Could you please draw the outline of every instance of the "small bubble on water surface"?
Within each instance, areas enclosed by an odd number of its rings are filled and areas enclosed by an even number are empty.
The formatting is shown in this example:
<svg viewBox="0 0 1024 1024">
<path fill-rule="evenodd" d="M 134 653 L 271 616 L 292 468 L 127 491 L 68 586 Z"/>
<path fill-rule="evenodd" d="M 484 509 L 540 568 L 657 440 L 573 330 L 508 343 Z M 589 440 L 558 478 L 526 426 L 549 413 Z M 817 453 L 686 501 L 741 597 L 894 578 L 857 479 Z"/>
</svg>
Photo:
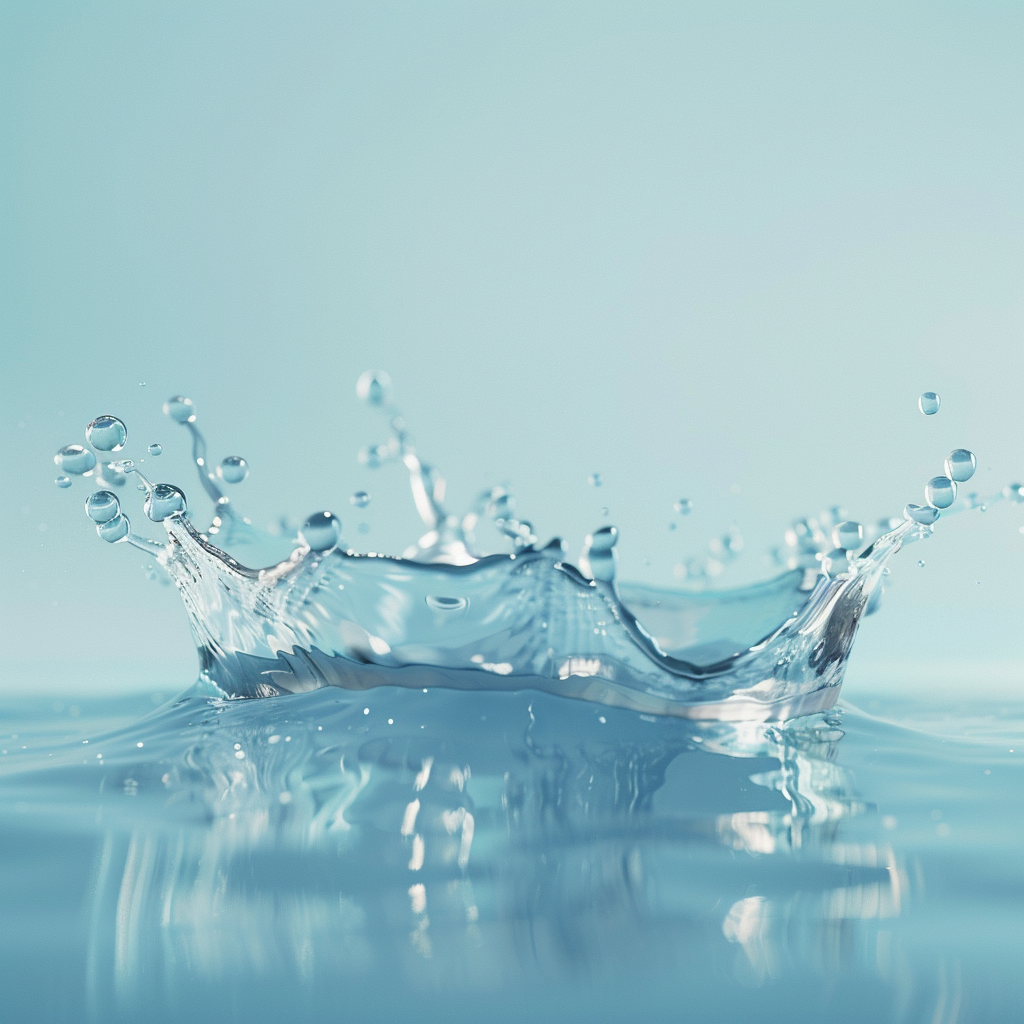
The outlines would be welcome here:
<svg viewBox="0 0 1024 1024">
<path fill-rule="evenodd" d="M 927 501 L 935 507 L 941 509 L 948 508 L 955 500 L 957 489 L 956 484 L 947 476 L 937 476 L 929 480 L 925 488 L 925 496 Z"/>
<path fill-rule="evenodd" d="M 99 524 L 108 522 L 116 517 L 120 512 L 120 506 L 117 497 L 111 491 L 101 490 L 90 495 L 85 502 L 85 510 L 90 519 Z"/>
<path fill-rule="evenodd" d="M 119 513 L 110 520 L 97 525 L 96 530 L 99 537 L 110 544 L 126 540 L 130 531 L 130 522 L 123 514 Z"/>
<path fill-rule="evenodd" d="M 923 525 L 930 525 L 937 521 L 939 517 L 939 510 L 931 506 L 923 506 L 913 503 L 909 503 L 905 506 L 904 513 L 905 519 L 913 521 Z"/>
<path fill-rule="evenodd" d="M 341 535 L 341 525 L 338 519 L 329 511 L 322 511 L 309 516 L 302 525 L 299 532 L 300 541 L 313 551 L 326 551 L 337 545 Z"/>
<path fill-rule="evenodd" d="M 391 380 L 388 374 L 382 371 L 366 371 L 357 379 L 356 392 L 358 398 L 375 406 L 381 406 L 387 404 L 390 398 L 391 386 Z"/>
<path fill-rule="evenodd" d="M 368 492 L 360 490 L 351 495 L 350 500 L 351 504 L 359 508 L 365 508 L 370 503 L 371 497 Z"/>
<path fill-rule="evenodd" d="M 120 451 L 124 446 L 127 440 L 127 429 L 124 423 L 117 417 L 110 415 L 101 415 L 90 422 L 86 429 L 87 440 L 95 449 L 106 452 L 113 451 Z"/>
<path fill-rule="evenodd" d="M 832 532 L 832 539 L 836 547 L 847 551 L 856 550 L 862 542 L 864 533 L 862 525 L 858 522 L 852 521 L 841 521 L 834 526 Z"/>
<path fill-rule="evenodd" d="M 591 473 L 588 478 L 588 482 L 595 487 L 600 487 L 603 483 L 603 476 L 599 473 Z"/>
<path fill-rule="evenodd" d="M 944 466 L 946 476 L 956 482 L 965 482 L 973 476 L 976 469 L 976 456 L 967 449 L 956 449 L 947 455 Z"/>
<path fill-rule="evenodd" d="M 160 456 L 163 451 L 162 446 L 158 443 L 153 443 L 148 446 L 147 450 L 149 454 L 154 457 Z"/>
<path fill-rule="evenodd" d="M 58 488 L 65 489 L 70 487 L 72 483 L 71 478 L 65 475 L 56 476 L 55 483 Z"/>
<path fill-rule="evenodd" d="M 936 392 L 926 391 L 919 398 L 918 403 L 920 411 L 925 415 L 933 415 L 938 412 L 941 402 L 940 396 Z"/>
<path fill-rule="evenodd" d="M 167 400 L 163 406 L 164 413 L 177 423 L 183 424 L 195 421 L 195 407 L 193 401 L 188 397 L 177 395 Z"/>
<path fill-rule="evenodd" d="M 681 515 L 689 515 L 693 508 L 693 503 L 691 499 L 683 498 L 675 502 L 673 508 L 674 506 L 675 511 Z"/>
<path fill-rule="evenodd" d="M 187 511 L 187 505 L 184 493 L 178 488 L 173 485 L 165 483 L 157 483 L 147 497 L 143 507 L 148 518 L 154 522 L 161 522 L 170 517 Z"/>
<path fill-rule="evenodd" d="M 467 599 L 459 597 L 451 597 L 428 595 L 425 599 L 425 603 L 430 607 L 436 610 L 443 611 L 452 611 L 461 610 L 467 607 L 469 603 Z"/>
<path fill-rule="evenodd" d="M 82 475 L 92 471 L 96 465 L 96 457 L 91 451 L 81 445 L 73 444 L 62 447 L 54 457 L 54 462 L 65 474 Z"/>
<path fill-rule="evenodd" d="M 249 473 L 249 468 L 245 459 L 240 456 L 227 456 L 221 462 L 217 470 L 218 475 L 227 483 L 236 484 L 245 480 Z"/>
</svg>

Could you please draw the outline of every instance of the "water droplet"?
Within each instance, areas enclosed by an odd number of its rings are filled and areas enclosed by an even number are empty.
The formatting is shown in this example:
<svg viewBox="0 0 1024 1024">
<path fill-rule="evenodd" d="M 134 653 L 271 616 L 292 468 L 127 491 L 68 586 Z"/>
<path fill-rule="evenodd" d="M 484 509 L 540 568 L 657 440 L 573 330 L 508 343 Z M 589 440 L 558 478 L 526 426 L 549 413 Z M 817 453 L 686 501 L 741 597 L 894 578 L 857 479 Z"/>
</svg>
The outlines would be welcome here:
<svg viewBox="0 0 1024 1024">
<path fill-rule="evenodd" d="M 973 476 L 976 469 L 976 456 L 967 449 L 956 449 L 948 454 L 944 463 L 945 474 L 955 482 L 965 482 Z"/>
<path fill-rule="evenodd" d="M 85 510 L 90 519 L 97 523 L 106 523 L 118 516 L 120 512 L 120 507 L 118 499 L 111 491 L 101 490 L 90 495 L 85 502 Z"/>
<path fill-rule="evenodd" d="M 1016 483 L 1012 483 L 1003 489 L 1004 496 L 1016 503 L 1024 503 L 1024 484 Z"/>
<path fill-rule="evenodd" d="M 864 534 L 863 528 L 860 523 L 853 521 L 844 521 L 836 524 L 832 531 L 832 540 L 837 548 L 847 551 L 859 550 Z"/>
<path fill-rule="evenodd" d="M 193 401 L 188 397 L 177 395 L 167 400 L 163 406 L 164 413 L 177 423 L 182 424 L 195 421 L 195 409 Z"/>
<path fill-rule="evenodd" d="M 496 488 L 491 491 L 491 498 L 486 507 L 487 515 L 496 520 L 508 520 L 514 517 L 515 507 L 515 500 L 513 496 L 502 488 Z"/>
<path fill-rule="evenodd" d="M 144 510 L 148 518 L 154 522 L 161 522 L 170 517 L 185 513 L 188 509 L 184 493 L 178 488 L 173 485 L 165 483 L 159 483 L 153 486 L 152 491 L 148 494 L 144 504 Z"/>
<path fill-rule="evenodd" d="M 62 447 L 54 457 L 55 464 L 65 473 L 75 475 L 82 475 L 94 469 L 97 460 L 93 452 L 80 445 L 74 444 Z"/>
<path fill-rule="evenodd" d="M 929 480 L 925 488 L 925 497 L 930 504 L 940 509 L 948 508 L 956 498 L 957 486 L 948 476 L 937 476 Z"/>
<path fill-rule="evenodd" d="M 116 461 L 110 464 L 113 470 L 126 476 L 135 470 L 134 460 L 127 459 Z"/>
<path fill-rule="evenodd" d="M 130 531 L 130 523 L 126 516 L 119 513 L 110 520 L 97 525 L 96 530 L 99 537 L 110 544 L 126 540 Z"/>
<path fill-rule="evenodd" d="M 936 392 L 926 391 L 919 398 L 918 403 L 920 411 L 926 415 L 933 415 L 938 412 L 941 402 L 940 396 Z"/>
<path fill-rule="evenodd" d="M 358 397 L 374 406 L 381 406 L 389 403 L 391 388 L 391 380 L 388 374 L 382 371 L 366 371 L 357 379 L 356 392 Z"/>
<path fill-rule="evenodd" d="M 104 452 L 114 451 L 120 451 L 124 446 L 127 440 L 127 429 L 124 423 L 117 417 L 110 415 L 103 415 L 96 418 L 87 425 L 86 432 L 87 441 L 96 449 Z"/>
<path fill-rule="evenodd" d="M 909 502 L 905 507 L 904 512 L 905 519 L 910 520 L 923 525 L 930 525 L 937 521 L 940 514 L 938 508 L 931 506 L 923 506 Z"/>
<path fill-rule="evenodd" d="M 925 567 L 925 561 L 922 559 L 917 562 L 918 566 L 922 568 Z"/>
<path fill-rule="evenodd" d="M 370 524 L 366 522 L 360 522 L 357 528 L 359 533 L 363 534 L 367 534 L 370 530 Z"/>
<path fill-rule="evenodd" d="M 591 473 L 588 478 L 588 482 L 595 487 L 600 487 L 603 483 L 603 476 L 599 473 Z"/>
<path fill-rule="evenodd" d="M 830 575 L 834 576 L 848 572 L 850 568 L 846 550 L 840 546 L 824 555 L 822 561 L 822 568 Z"/>
<path fill-rule="evenodd" d="M 65 475 L 61 475 L 55 478 L 55 483 L 57 487 L 62 489 L 69 488 L 72 483 L 71 478 Z"/>
<path fill-rule="evenodd" d="M 450 597 L 429 595 L 425 597 L 425 603 L 430 607 L 436 610 L 443 611 L 452 611 L 465 609 L 469 603 L 467 599 L 460 597 Z"/>
<path fill-rule="evenodd" d="M 126 482 L 126 475 L 115 463 L 100 463 L 99 477 L 102 482 L 108 486 L 123 487 Z"/>
<path fill-rule="evenodd" d="M 338 519 L 329 511 L 322 511 L 309 516 L 302 525 L 299 532 L 300 541 L 314 551 L 326 551 L 336 546 L 341 536 L 341 525 Z"/>
<path fill-rule="evenodd" d="M 370 503 L 371 497 L 366 491 L 358 491 L 351 495 L 350 500 L 351 504 L 359 508 L 364 508 Z"/>
<path fill-rule="evenodd" d="M 249 473 L 249 468 L 245 458 L 238 456 L 227 456 L 221 462 L 217 470 L 219 476 L 227 483 L 236 484 L 245 480 Z"/>
<path fill-rule="evenodd" d="M 691 499 L 683 498 L 675 502 L 673 508 L 674 506 L 675 511 L 681 515 L 689 515 L 693 508 L 693 503 Z"/>
<path fill-rule="evenodd" d="M 154 443 L 149 445 L 147 450 L 149 454 L 154 457 L 160 456 L 163 451 L 162 446 L 158 443 Z"/>
<path fill-rule="evenodd" d="M 364 465 L 371 469 L 377 469 L 387 460 L 388 454 L 388 449 L 386 445 L 382 444 L 368 445 L 361 448 L 358 454 L 358 461 Z"/>
</svg>

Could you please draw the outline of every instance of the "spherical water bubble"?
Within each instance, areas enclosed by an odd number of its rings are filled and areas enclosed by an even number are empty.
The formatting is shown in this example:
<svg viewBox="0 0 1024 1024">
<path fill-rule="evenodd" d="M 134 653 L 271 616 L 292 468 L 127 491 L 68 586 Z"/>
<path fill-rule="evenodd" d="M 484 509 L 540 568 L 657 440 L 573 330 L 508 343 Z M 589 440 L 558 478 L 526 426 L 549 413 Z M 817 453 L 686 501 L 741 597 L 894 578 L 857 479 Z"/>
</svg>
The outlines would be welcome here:
<svg viewBox="0 0 1024 1024">
<path fill-rule="evenodd" d="M 154 522 L 161 522 L 170 517 L 185 513 L 188 509 L 184 493 L 178 487 L 165 483 L 159 483 L 153 486 L 144 503 L 144 510 L 148 518 Z"/>
<path fill-rule="evenodd" d="M 676 512 L 682 515 L 687 515 L 693 510 L 693 503 L 691 499 L 683 498 L 675 502 L 673 506 Z"/>
<path fill-rule="evenodd" d="M 390 398 L 391 380 L 387 373 L 382 371 L 366 371 L 358 379 L 356 386 L 356 392 L 358 397 L 372 405 L 379 406 L 387 404 Z"/>
<path fill-rule="evenodd" d="M 918 403 L 920 411 L 926 415 L 933 415 L 939 411 L 941 400 L 940 396 L 936 392 L 926 391 L 919 398 Z"/>
<path fill-rule="evenodd" d="M 65 489 L 70 487 L 72 483 L 71 478 L 65 475 L 56 476 L 55 482 L 56 486 L 62 489 Z"/>
<path fill-rule="evenodd" d="M 250 472 L 245 458 L 238 456 L 227 456 L 221 462 L 217 471 L 219 476 L 227 483 L 236 484 L 245 480 Z"/>
<path fill-rule="evenodd" d="M 370 503 L 371 497 L 366 491 L 358 491 L 351 495 L 350 500 L 351 504 L 359 508 L 365 508 Z"/>
<path fill-rule="evenodd" d="M 130 531 L 129 519 L 119 512 L 115 517 L 106 522 L 98 524 L 96 528 L 99 537 L 109 543 L 114 543 L 126 540 Z"/>
<path fill-rule="evenodd" d="M 85 510 L 87 514 L 94 522 L 102 524 L 108 522 L 118 516 L 120 512 L 120 507 L 118 499 L 111 491 L 101 490 L 90 495 L 85 502 Z"/>
<path fill-rule="evenodd" d="M 967 449 L 956 449 L 947 455 L 944 466 L 946 476 L 957 482 L 965 482 L 973 476 L 976 469 L 976 456 Z"/>
<path fill-rule="evenodd" d="M 120 451 L 124 446 L 127 440 L 127 429 L 124 423 L 117 417 L 110 415 L 103 415 L 96 418 L 87 425 L 86 432 L 87 440 L 96 449 L 102 451 Z"/>
<path fill-rule="evenodd" d="M 832 532 L 832 539 L 836 548 L 848 551 L 857 550 L 862 543 L 864 532 L 861 524 L 854 521 L 841 521 L 834 526 Z"/>
<path fill-rule="evenodd" d="M 942 509 L 950 507 L 955 499 L 957 491 L 956 483 L 947 476 L 937 476 L 929 480 L 925 488 L 925 496 L 927 501 L 936 508 Z"/>
<path fill-rule="evenodd" d="M 62 447 L 54 457 L 55 464 L 65 473 L 75 475 L 82 475 L 94 469 L 97 461 L 95 455 L 88 449 L 80 445 L 73 444 Z"/>
<path fill-rule="evenodd" d="M 314 551 L 326 551 L 336 546 L 341 536 L 341 523 L 330 511 L 322 511 L 309 516 L 302 525 L 299 532 L 300 541 Z"/>
<path fill-rule="evenodd" d="M 177 423 L 183 424 L 195 421 L 195 407 L 191 399 L 185 396 L 177 395 L 167 400 L 163 406 L 164 413 Z"/>
<path fill-rule="evenodd" d="M 940 514 L 938 508 L 931 506 L 923 506 L 909 502 L 905 507 L 904 512 L 905 519 L 910 520 L 923 525 L 931 525 L 938 520 Z"/>
<path fill-rule="evenodd" d="M 147 450 L 150 456 L 156 457 L 161 455 L 163 451 L 162 446 L 158 443 L 154 443 L 149 445 Z"/>
</svg>

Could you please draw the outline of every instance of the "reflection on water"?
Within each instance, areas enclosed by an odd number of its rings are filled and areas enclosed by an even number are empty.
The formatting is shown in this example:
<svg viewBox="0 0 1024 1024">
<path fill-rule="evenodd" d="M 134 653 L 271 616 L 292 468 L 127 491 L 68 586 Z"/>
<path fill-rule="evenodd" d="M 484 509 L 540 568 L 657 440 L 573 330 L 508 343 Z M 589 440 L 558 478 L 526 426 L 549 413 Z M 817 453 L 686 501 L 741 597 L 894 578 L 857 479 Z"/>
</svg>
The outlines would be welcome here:
<svg viewBox="0 0 1024 1024">
<path fill-rule="evenodd" d="M 775 725 L 679 722 L 531 693 L 459 693 L 387 688 L 356 694 L 332 690 L 257 702 L 190 696 L 126 728 L 51 745 L 38 738 L 4 756 L 4 817 L 38 849 L 57 855 L 57 874 L 80 861 L 82 1007 L 95 1019 L 138 1019 L 158 1006 L 173 1017 L 220 998 L 260 1020 L 259 985 L 324 1011 L 338 1002 L 411 1006 L 440 992 L 485 998 L 500 1019 L 507 993 L 590 993 L 643 981 L 653 1020 L 668 1009 L 666 986 L 690 1002 L 756 1008 L 763 994 L 789 989 L 795 981 L 831 1001 L 835 1019 L 854 1019 L 837 994 L 845 983 L 878 1002 L 880 1019 L 954 1021 L 958 1018 L 965 991 L 963 962 L 918 933 L 931 908 L 920 847 L 901 853 L 896 818 L 877 809 L 841 757 L 851 718 L 864 734 L 850 753 L 863 755 L 892 738 L 870 718 L 840 711 Z M 47 884 L 41 871 L 26 876 L 29 889 Z M 927 832 L 937 841 L 943 825 L 928 819 Z M 916 901 L 918 923 L 900 921 Z"/>
</svg>

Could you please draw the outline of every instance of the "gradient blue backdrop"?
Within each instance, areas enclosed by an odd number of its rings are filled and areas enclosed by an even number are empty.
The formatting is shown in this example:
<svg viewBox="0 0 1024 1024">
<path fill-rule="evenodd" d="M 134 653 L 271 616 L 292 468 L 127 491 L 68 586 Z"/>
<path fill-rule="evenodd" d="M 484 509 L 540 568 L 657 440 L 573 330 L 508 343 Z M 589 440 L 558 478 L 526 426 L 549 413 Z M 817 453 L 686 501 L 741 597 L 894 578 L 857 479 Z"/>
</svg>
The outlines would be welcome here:
<svg viewBox="0 0 1024 1024">
<path fill-rule="evenodd" d="M 184 616 L 173 591 L 145 581 L 138 552 L 100 543 L 80 509 L 87 488 L 55 489 L 52 454 L 102 411 L 125 417 L 136 457 L 157 440 L 167 453 L 146 467 L 201 497 L 185 462 L 185 436 L 158 412 L 169 393 L 191 394 L 216 455 L 244 454 L 254 472 L 234 495 L 256 522 L 333 507 L 363 545 L 398 551 L 419 532 L 400 472 L 360 468 L 355 450 L 380 436 L 377 419 L 354 399 L 354 378 L 367 367 L 388 368 L 420 448 L 446 471 L 455 508 L 491 482 L 510 482 L 541 535 L 564 534 L 575 551 L 585 532 L 610 519 L 620 527 L 624 575 L 670 585 L 674 567 L 735 521 L 748 545 L 728 583 L 769 574 L 765 552 L 792 518 L 839 501 L 864 520 L 898 512 L 960 444 L 979 453 L 978 490 L 995 490 L 1024 472 L 1022 381 L 1024 7 L 1017 3 L 276 3 L 21 3 L 2 3 L 2 429 L 9 446 L 2 515 L 4 687 L 71 692 L 100 686 L 184 688 L 196 671 Z M 941 522 L 936 538 L 898 558 L 883 613 L 865 624 L 846 693 L 874 684 L 1020 685 L 1024 563 L 1020 507 Z M 348 496 L 361 486 L 373 493 L 366 538 L 356 536 Z M 943 394 L 939 416 L 921 417 L 915 399 L 926 388 Z M 672 501 L 685 495 L 697 510 L 672 533 Z"/>
</svg>

